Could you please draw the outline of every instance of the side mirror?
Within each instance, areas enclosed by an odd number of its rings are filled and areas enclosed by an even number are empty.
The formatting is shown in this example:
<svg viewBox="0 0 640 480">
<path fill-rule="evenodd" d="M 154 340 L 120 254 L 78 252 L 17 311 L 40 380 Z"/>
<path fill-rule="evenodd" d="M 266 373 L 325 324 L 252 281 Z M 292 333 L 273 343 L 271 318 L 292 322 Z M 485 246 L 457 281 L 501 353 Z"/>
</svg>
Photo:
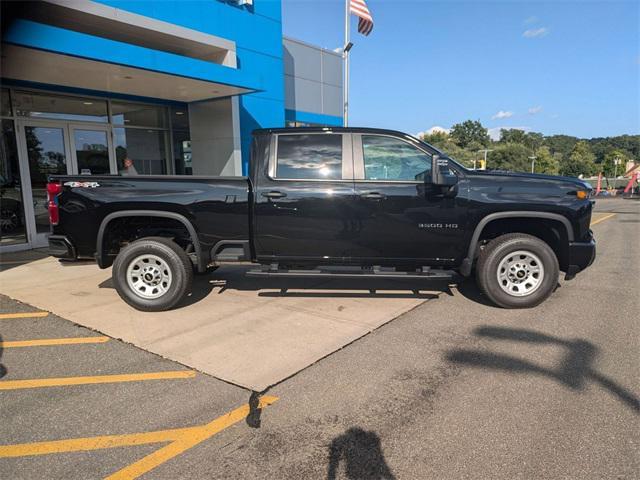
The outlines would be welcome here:
<svg viewBox="0 0 640 480">
<path fill-rule="evenodd" d="M 433 157 L 433 162 L 431 172 L 431 184 L 449 187 L 457 184 L 458 180 L 456 175 L 451 174 L 449 167 L 449 158 L 444 158 L 434 154 Z"/>
</svg>

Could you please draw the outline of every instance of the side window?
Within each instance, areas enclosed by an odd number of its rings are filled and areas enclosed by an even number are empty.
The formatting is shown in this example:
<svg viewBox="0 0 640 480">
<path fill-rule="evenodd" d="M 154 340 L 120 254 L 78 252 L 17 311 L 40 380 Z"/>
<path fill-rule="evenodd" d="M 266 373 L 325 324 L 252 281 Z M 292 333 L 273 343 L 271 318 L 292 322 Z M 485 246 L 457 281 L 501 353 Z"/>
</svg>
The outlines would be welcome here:
<svg viewBox="0 0 640 480">
<path fill-rule="evenodd" d="M 278 135 L 276 174 L 276 178 L 293 179 L 315 179 L 338 180 L 342 178 L 342 135 L 336 134 L 308 134 L 304 135 Z"/>
<path fill-rule="evenodd" d="M 365 174 L 366 180 L 418 181 L 430 175 L 432 160 L 432 156 L 408 143 L 391 137 L 372 135 L 362 135 L 362 140 Z"/>
</svg>

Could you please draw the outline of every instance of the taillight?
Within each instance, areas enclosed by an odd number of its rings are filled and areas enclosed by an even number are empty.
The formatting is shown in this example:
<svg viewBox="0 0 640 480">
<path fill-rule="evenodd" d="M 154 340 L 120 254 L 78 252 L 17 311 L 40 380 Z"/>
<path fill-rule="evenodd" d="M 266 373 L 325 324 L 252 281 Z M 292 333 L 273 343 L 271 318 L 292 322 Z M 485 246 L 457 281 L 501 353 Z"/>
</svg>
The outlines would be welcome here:
<svg viewBox="0 0 640 480">
<path fill-rule="evenodd" d="M 59 217 L 58 196 L 62 191 L 62 183 L 51 182 L 47 184 L 47 196 L 48 204 L 49 220 L 51 225 L 57 225 L 59 221 Z"/>
</svg>

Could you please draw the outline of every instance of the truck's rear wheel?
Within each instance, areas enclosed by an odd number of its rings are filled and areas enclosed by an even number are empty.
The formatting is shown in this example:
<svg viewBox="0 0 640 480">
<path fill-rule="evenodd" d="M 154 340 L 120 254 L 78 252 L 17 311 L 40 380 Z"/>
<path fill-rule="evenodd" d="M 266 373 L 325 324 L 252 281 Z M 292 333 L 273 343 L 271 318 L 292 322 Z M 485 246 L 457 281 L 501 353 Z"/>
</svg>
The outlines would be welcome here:
<svg viewBox="0 0 640 480">
<path fill-rule="evenodd" d="M 476 270 L 476 276 L 478 284 L 483 293 L 494 303 L 505 308 L 528 308 L 533 307 L 541 303 L 551 295 L 557 284 L 559 272 L 558 258 L 548 244 L 534 236 L 524 234 L 514 233 L 501 236 L 491 241 L 483 250 L 478 260 Z"/>
<path fill-rule="evenodd" d="M 148 237 L 133 242 L 122 249 L 114 261 L 112 275 L 115 287 L 121 298 L 130 305 L 139 310 L 146 311 L 164 311 L 172 308 L 180 302 L 191 290 L 193 275 L 191 262 L 184 250 L 171 240 L 161 237 Z"/>
</svg>

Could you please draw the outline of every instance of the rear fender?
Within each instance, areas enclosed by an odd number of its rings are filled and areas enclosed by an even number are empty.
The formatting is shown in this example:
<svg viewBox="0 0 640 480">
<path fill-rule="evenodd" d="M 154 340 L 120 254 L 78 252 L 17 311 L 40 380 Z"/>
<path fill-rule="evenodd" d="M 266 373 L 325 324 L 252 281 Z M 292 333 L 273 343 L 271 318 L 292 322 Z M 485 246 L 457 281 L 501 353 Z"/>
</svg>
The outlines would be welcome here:
<svg viewBox="0 0 640 480">
<path fill-rule="evenodd" d="M 110 264 L 105 251 L 104 240 L 104 236 L 108 226 L 111 221 L 118 218 L 129 217 L 154 217 L 167 218 L 179 221 L 184 225 L 188 232 L 194 247 L 197 258 L 197 267 L 199 272 L 205 272 L 209 260 L 203 253 L 202 247 L 193 224 L 183 215 L 173 212 L 167 212 L 144 210 L 127 210 L 112 213 L 106 216 L 101 223 L 98 232 L 96 250 L 96 259 L 100 268 L 107 268 Z"/>
</svg>

